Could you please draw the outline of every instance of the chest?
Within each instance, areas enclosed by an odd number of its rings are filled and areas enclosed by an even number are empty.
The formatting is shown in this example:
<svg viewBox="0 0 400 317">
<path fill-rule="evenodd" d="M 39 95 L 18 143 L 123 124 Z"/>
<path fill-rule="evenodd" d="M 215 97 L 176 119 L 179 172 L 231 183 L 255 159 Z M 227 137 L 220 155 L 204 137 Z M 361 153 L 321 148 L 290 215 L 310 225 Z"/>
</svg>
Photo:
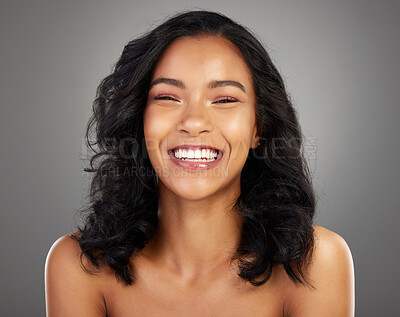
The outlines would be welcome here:
<svg viewBox="0 0 400 317">
<path fill-rule="evenodd" d="M 282 317 L 282 310 L 284 299 L 280 292 L 275 292 L 271 289 L 265 288 L 252 289 L 234 288 L 210 288 L 206 290 L 195 290 L 181 289 L 175 286 L 155 285 L 151 288 L 136 285 L 112 290 L 105 293 L 105 298 L 108 317 L 157 317 L 162 316 L 185 317 L 189 316 L 194 317 L 210 317 L 214 316 L 223 317 L 242 317 L 246 316 L 263 317 Z"/>
</svg>

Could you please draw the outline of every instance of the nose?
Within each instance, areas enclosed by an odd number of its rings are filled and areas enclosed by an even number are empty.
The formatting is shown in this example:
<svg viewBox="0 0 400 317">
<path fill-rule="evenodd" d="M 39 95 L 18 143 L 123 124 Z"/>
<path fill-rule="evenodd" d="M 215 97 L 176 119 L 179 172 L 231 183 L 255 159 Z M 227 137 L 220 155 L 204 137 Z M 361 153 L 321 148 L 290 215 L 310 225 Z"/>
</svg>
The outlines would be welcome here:
<svg viewBox="0 0 400 317">
<path fill-rule="evenodd" d="M 213 126 L 210 114 L 205 103 L 203 102 L 192 102 L 188 103 L 183 113 L 182 112 L 182 117 L 177 126 L 177 130 L 182 133 L 187 133 L 192 136 L 196 136 L 202 133 L 206 132 L 210 132 L 213 130 Z"/>
</svg>

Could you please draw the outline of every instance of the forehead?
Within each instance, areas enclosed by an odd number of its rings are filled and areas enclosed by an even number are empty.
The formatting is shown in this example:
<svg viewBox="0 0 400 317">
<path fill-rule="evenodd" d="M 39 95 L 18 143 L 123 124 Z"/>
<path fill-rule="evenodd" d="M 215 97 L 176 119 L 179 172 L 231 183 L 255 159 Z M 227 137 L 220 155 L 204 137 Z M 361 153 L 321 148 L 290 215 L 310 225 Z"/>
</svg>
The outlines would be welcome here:
<svg viewBox="0 0 400 317">
<path fill-rule="evenodd" d="M 169 45 L 161 55 L 153 71 L 153 78 L 163 75 L 172 75 L 184 77 L 195 72 L 198 76 L 207 75 L 214 77 L 234 77 L 237 79 L 247 80 L 247 85 L 251 84 L 251 73 L 239 49 L 230 41 L 222 37 L 204 35 L 193 37 L 183 37 L 176 40 Z"/>
</svg>

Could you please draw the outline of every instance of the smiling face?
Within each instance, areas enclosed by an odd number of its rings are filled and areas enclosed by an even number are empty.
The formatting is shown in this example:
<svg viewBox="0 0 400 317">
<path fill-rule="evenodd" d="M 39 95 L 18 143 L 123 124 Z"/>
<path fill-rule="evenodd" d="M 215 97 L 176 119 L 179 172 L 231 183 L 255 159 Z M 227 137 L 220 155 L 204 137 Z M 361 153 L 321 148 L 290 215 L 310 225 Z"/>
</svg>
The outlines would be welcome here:
<svg viewBox="0 0 400 317">
<path fill-rule="evenodd" d="M 143 117 L 145 141 L 150 160 L 159 178 L 159 186 L 163 186 L 182 198 L 196 200 L 228 191 L 240 191 L 240 174 L 246 160 L 250 148 L 255 148 L 258 142 L 255 120 L 255 97 L 250 72 L 238 49 L 229 41 L 223 38 L 211 36 L 183 37 L 170 44 L 158 60 L 151 77 L 147 102 Z"/>
</svg>

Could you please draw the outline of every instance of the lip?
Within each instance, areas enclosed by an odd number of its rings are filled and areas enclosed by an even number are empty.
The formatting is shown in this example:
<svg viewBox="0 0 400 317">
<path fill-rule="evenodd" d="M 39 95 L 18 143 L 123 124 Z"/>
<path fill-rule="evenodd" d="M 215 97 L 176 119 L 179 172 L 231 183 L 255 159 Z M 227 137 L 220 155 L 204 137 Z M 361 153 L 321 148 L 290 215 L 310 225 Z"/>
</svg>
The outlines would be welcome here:
<svg viewBox="0 0 400 317">
<path fill-rule="evenodd" d="M 219 164 L 221 160 L 223 155 L 223 151 L 211 146 L 207 145 L 181 145 L 171 148 L 171 149 L 167 151 L 172 161 L 179 166 L 186 169 L 200 170 L 204 170 L 212 168 Z M 176 158 L 174 154 L 174 150 L 177 148 L 184 149 L 206 149 L 206 148 L 215 150 L 218 154 L 216 160 L 209 162 L 204 162 L 184 161 Z"/>
<path fill-rule="evenodd" d="M 185 149 L 195 149 L 193 150 L 199 149 L 203 149 L 201 148 L 208 149 L 212 149 L 218 152 L 219 153 L 223 153 L 223 151 L 219 149 L 209 145 L 204 144 L 202 145 L 194 145 L 187 144 L 183 145 L 179 145 L 172 148 L 167 151 L 169 152 L 173 151 L 178 148 Z"/>
</svg>

